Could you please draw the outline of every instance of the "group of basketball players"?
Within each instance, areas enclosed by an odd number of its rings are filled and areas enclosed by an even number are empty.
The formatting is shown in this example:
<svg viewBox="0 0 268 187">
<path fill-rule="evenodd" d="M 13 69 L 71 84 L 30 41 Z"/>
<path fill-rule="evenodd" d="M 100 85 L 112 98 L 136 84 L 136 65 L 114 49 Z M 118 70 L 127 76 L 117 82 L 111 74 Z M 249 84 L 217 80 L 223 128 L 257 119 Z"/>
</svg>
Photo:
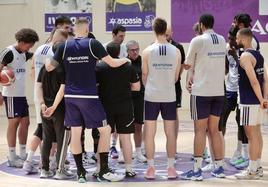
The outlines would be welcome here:
<svg viewBox="0 0 268 187">
<path fill-rule="evenodd" d="M 163 18 L 156 18 L 152 25 L 156 40 L 139 55 L 139 43 L 133 40 L 123 44 L 126 28 L 119 25 L 114 28 L 112 41 L 103 45 L 90 33 L 88 19 L 78 17 L 73 28 L 69 18 L 62 16 L 56 20 L 55 27 L 46 43 L 37 48 L 34 54 L 28 52 L 39 39 L 37 33 L 31 29 L 22 29 L 15 34 L 17 43 L 6 48 L 0 55 L 0 71 L 6 66 L 13 68 L 16 80 L 11 86 L 4 86 L 0 100 L 4 99 L 8 121 L 7 138 L 9 150 L 7 166 L 21 168 L 29 174 L 38 172 L 38 163 L 33 158 L 38 146 L 41 145 L 41 178 L 69 179 L 77 176 L 68 170 L 67 150 L 69 145 L 76 165 L 78 182 L 83 183 L 87 181 L 88 174 L 84 167 L 85 164 L 96 162 L 96 171 L 92 174 L 100 181 L 120 181 L 127 177 L 135 177 L 136 173 L 132 168 L 132 155 L 131 134 L 134 133 L 135 147 L 135 158 L 140 162 L 149 164 L 145 174 L 145 179 L 155 179 L 155 167 L 154 162 L 156 126 L 158 116 L 160 111 L 164 122 L 164 131 L 166 136 L 167 172 L 168 179 L 173 179 L 178 177 L 175 167 L 178 129 L 178 113 L 177 108 L 181 106 L 181 94 L 180 77 L 183 69 L 188 70 L 186 86 L 191 95 L 191 116 L 194 121 L 194 169 L 183 173 L 180 177 L 187 180 L 203 180 L 203 172 L 211 171 L 212 175 L 218 178 L 225 178 L 224 145 L 224 137 L 227 119 L 231 111 L 237 108 L 238 137 L 238 146 L 231 161 L 234 166 L 243 164 L 244 171 L 235 175 L 239 179 L 257 179 L 263 176 L 263 170 L 261 166 L 262 140 L 260 124 L 268 104 L 267 96 L 268 92 L 267 75 L 263 58 L 259 51 L 259 45 L 250 28 L 251 20 L 249 14 L 239 14 L 235 16 L 228 37 L 227 51 L 224 37 L 213 31 L 214 17 L 209 14 L 203 14 L 198 21 L 198 35 L 192 39 L 186 58 L 182 46 L 172 40 L 172 31 Z M 25 94 L 26 61 L 33 57 L 34 97 L 36 112 L 37 127 L 30 143 L 28 154 L 25 153 L 29 122 L 28 106 Z M 115 173 L 108 165 L 108 157 L 117 158 L 116 142 L 117 134 L 119 135 L 121 154 L 117 160 L 125 163 L 125 175 Z M 92 136 L 94 140 L 94 155 L 90 156 L 86 153 L 84 146 L 84 128 L 92 129 Z M 206 169 L 202 168 L 203 155 L 206 143 L 206 136 L 208 136 L 211 156 L 211 162 Z M 18 130 L 20 154 L 16 155 L 16 136 Z M 145 157 L 142 152 L 142 140 L 145 145 Z M 110 150 L 111 131 L 113 134 L 112 146 Z M 249 155 L 247 155 L 247 142 L 249 147 Z M 226 73 L 228 80 L 224 84 Z M 141 127 L 145 123 L 143 134 Z M 244 147 L 243 157 L 241 151 Z"/>
</svg>

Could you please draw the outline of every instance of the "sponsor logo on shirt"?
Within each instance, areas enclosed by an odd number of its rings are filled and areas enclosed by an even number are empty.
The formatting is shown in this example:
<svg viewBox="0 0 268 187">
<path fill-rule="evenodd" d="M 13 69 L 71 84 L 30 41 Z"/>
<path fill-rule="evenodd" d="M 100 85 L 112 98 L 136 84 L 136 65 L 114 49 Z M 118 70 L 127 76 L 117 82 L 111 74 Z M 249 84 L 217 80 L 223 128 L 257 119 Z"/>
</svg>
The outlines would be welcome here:
<svg viewBox="0 0 268 187">
<path fill-rule="evenodd" d="M 152 66 L 156 69 L 172 69 L 173 68 L 173 64 L 168 64 L 164 63 L 160 64 L 162 63 L 153 63 Z"/>
<path fill-rule="evenodd" d="M 25 73 L 26 71 L 26 69 L 22 68 L 20 69 L 16 69 L 16 73 Z"/>
<path fill-rule="evenodd" d="M 89 63 L 89 56 L 79 56 L 77 57 L 69 57 L 66 59 L 70 62 L 68 63 Z"/>
<path fill-rule="evenodd" d="M 208 57 L 215 58 L 220 58 L 225 57 L 226 53 L 224 52 L 208 52 L 208 55 L 207 53 Z"/>
</svg>

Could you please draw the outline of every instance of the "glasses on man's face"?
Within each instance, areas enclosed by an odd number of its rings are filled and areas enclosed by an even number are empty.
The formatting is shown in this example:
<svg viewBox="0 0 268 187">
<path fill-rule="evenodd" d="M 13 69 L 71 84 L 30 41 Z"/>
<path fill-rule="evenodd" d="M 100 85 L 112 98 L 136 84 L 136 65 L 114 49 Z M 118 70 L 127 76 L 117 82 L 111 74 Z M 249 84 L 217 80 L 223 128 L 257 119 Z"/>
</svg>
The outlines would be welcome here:
<svg viewBox="0 0 268 187">
<path fill-rule="evenodd" d="M 141 49 L 137 48 L 133 48 L 135 49 L 129 49 L 129 51 L 133 52 L 137 52 Z"/>
</svg>

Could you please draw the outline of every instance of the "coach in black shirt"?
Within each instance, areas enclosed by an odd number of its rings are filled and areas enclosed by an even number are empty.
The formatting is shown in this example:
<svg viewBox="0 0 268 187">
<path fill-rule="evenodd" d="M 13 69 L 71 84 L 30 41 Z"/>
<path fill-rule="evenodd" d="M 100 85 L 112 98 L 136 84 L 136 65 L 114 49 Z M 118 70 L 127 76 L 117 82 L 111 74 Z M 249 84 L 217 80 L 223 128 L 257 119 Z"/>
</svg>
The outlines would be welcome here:
<svg viewBox="0 0 268 187">
<path fill-rule="evenodd" d="M 135 71 L 129 62 L 119 67 L 115 68 L 110 67 L 107 63 L 102 62 L 97 65 L 96 70 L 97 79 L 99 96 L 102 102 L 106 112 L 107 116 L 107 122 L 111 125 L 112 129 L 116 129 L 121 143 L 124 157 L 126 169 L 126 177 L 133 177 L 136 175 L 132 168 L 132 151 L 131 138 L 130 134 L 135 132 L 135 127 L 133 123 L 134 119 L 131 92 L 131 90 L 140 90 L 140 85 L 139 78 Z M 107 45 L 107 52 L 114 58 L 118 58 L 120 51 L 120 44 L 112 42 Z"/>
</svg>

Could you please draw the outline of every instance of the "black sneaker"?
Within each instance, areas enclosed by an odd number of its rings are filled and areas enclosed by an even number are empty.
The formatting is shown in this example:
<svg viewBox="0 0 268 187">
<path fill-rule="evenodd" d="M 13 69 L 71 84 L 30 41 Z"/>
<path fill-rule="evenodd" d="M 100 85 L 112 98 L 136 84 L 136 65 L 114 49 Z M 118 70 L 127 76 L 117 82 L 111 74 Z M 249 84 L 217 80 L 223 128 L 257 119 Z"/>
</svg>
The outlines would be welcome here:
<svg viewBox="0 0 268 187">
<path fill-rule="evenodd" d="M 130 171 L 126 171 L 125 176 L 129 178 L 135 177 L 136 176 L 136 172 L 132 170 Z"/>
</svg>

